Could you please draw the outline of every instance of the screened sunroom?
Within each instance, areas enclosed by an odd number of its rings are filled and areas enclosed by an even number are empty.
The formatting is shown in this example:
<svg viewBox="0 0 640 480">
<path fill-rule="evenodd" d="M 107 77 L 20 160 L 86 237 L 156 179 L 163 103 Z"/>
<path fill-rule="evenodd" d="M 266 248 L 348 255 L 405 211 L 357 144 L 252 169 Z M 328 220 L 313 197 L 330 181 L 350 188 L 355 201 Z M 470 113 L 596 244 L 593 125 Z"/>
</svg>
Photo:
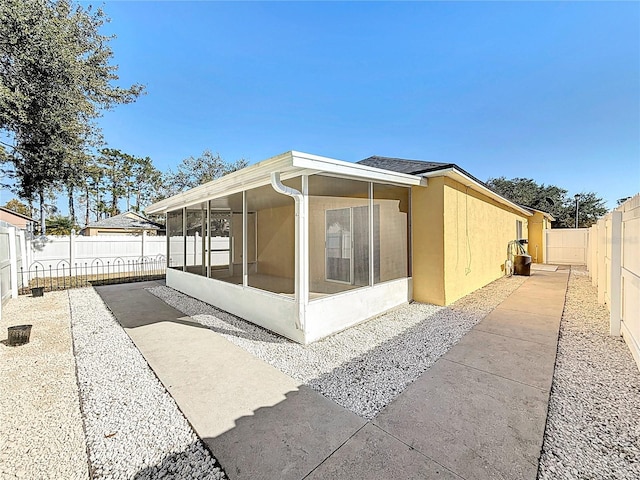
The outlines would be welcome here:
<svg viewBox="0 0 640 480">
<path fill-rule="evenodd" d="M 408 301 L 411 297 L 410 187 L 425 181 L 419 177 L 297 152 L 288 152 L 157 203 L 147 209 L 148 213 L 167 213 L 167 285 L 173 288 L 301 343 L 309 343 L 346 328 Z"/>
</svg>

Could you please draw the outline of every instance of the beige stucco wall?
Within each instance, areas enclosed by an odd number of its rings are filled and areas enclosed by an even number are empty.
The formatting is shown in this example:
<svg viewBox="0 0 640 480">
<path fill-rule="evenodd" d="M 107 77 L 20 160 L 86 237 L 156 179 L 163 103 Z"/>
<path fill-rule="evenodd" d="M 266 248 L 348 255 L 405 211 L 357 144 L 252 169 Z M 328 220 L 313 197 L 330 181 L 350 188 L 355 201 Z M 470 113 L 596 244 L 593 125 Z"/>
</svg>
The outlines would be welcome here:
<svg viewBox="0 0 640 480">
<path fill-rule="evenodd" d="M 534 263 L 544 263 L 544 257 L 546 242 L 544 231 L 545 230 L 550 227 L 548 218 L 544 216 L 544 214 L 540 212 L 535 212 L 529 220 L 528 229 L 528 238 L 529 242 L 528 247 L 528 252 L 531 256 Z"/>
<path fill-rule="evenodd" d="M 527 232 L 527 218 L 515 210 L 499 203 L 449 178 L 437 177 L 429 179 L 428 187 L 416 187 L 412 190 L 413 248 L 413 287 L 415 300 L 440 305 L 447 305 L 502 276 L 508 242 L 516 238 L 516 220 L 522 221 L 523 235 Z"/>
<path fill-rule="evenodd" d="M 293 202 L 287 206 L 257 211 L 257 250 L 258 272 L 262 274 L 293 279 L 295 275 L 295 207 Z"/>
<path fill-rule="evenodd" d="M 444 177 L 435 177 L 429 179 L 428 187 L 417 186 L 412 188 L 412 207 L 411 211 L 412 225 L 412 259 L 413 297 L 416 301 L 441 305 L 445 305 L 444 266 Z"/>
<path fill-rule="evenodd" d="M 465 295 L 501 277 L 504 273 L 504 265 L 508 243 L 516 238 L 516 221 L 521 221 L 523 236 L 527 235 L 528 218 L 524 215 L 450 179 L 445 179 L 445 282 L 446 304 L 450 304 Z"/>
</svg>

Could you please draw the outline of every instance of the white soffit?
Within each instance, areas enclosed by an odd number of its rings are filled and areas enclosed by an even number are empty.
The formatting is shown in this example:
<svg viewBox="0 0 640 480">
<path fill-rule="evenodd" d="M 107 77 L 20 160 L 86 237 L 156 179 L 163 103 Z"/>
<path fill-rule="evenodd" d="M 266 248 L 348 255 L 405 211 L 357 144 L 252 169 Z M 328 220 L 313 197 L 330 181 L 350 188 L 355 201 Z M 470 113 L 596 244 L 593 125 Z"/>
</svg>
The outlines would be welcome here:
<svg viewBox="0 0 640 480">
<path fill-rule="evenodd" d="M 420 176 L 399 173 L 386 170 L 295 151 L 289 151 L 224 176 L 220 178 L 155 203 L 145 209 L 145 213 L 150 214 L 160 213 L 175 209 L 194 205 L 209 200 L 270 184 L 270 173 L 279 171 L 283 180 L 304 174 L 320 174 L 325 173 L 337 176 L 354 178 L 367 181 L 374 181 L 408 186 L 415 185 L 426 185 L 426 180 Z"/>
</svg>

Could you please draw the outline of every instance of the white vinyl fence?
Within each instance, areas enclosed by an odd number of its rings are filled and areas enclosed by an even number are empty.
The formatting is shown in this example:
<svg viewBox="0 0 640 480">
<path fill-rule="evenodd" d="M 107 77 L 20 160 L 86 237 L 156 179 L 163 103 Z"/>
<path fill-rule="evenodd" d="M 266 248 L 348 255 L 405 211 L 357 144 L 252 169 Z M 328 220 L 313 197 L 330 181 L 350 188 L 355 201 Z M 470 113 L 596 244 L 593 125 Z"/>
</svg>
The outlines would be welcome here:
<svg viewBox="0 0 640 480">
<path fill-rule="evenodd" d="M 36 238 L 31 243 L 32 255 L 30 269 L 35 264 L 39 264 L 46 269 L 50 266 L 55 269 L 62 262 L 71 267 L 89 265 L 98 259 L 104 264 L 112 264 L 117 261 L 138 261 L 144 258 L 154 259 L 160 256 L 166 256 L 166 237 L 162 236 L 132 235 L 112 235 L 80 236 L 74 234 L 66 236 L 51 236 Z"/>
<path fill-rule="evenodd" d="M 588 266 L 593 285 L 598 287 L 598 300 L 607 306 L 610 312 L 610 335 L 615 336 L 623 336 L 640 369 L 640 194 L 630 199 L 600 220 L 591 228 L 590 236 L 592 240 L 589 245 Z"/>
<path fill-rule="evenodd" d="M 74 234 L 66 236 L 51 236 L 28 239 L 30 234 L 4 222 L 0 222 L 0 304 L 21 293 L 28 293 L 35 285 L 50 289 L 58 289 L 85 285 L 89 282 L 99 282 L 116 283 L 120 281 L 136 281 L 146 277 L 163 275 L 166 267 L 166 236 L 131 235 L 79 236 Z"/>
<path fill-rule="evenodd" d="M 26 253 L 27 249 L 25 232 L 3 222 L 0 223 L 0 304 L 12 297 L 17 296 L 19 285 L 18 273 L 23 266 L 28 260 Z"/>
<path fill-rule="evenodd" d="M 589 228 L 572 228 L 570 229 L 549 229 L 545 230 L 546 242 L 545 263 L 565 265 L 586 265 L 589 237 Z"/>
</svg>

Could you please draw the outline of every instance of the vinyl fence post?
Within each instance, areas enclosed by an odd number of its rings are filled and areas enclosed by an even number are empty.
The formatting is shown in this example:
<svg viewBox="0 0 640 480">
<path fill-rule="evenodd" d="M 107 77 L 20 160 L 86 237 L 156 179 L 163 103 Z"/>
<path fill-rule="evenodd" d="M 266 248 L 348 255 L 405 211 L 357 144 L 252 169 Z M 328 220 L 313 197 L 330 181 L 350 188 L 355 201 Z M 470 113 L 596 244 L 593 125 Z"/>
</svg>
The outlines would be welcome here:
<svg viewBox="0 0 640 480">
<path fill-rule="evenodd" d="M 590 243 L 591 265 L 590 275 L 591 277 L 592 286 L 597 287 L 598 271 L 598 227 L 596 223 L 591 227 L 590 236 Z"/>
<path fill-rule="evenodd" d="M 70 244 L 69 263 L 70 267 L 74 265 L 76 262 L 76 234 L 75 229 L 72 229 L 70 233 Z"/>
<path fill-rule="evenodd" d="M 18 290 L 17 259 L 16 236 L 16 227 L 8 227 L 9 247 L 10 271 L 11 298 L 18 298 Z"/>
<path fill-rule="evenodd" d="M 612 221 L 612 235 L 611 242 L 612 246 L 611 261 L 610 299 L 611 303 L 610 308 L 610 336 L 621 336 L 621 330 L 622 302 L 621 303 L 622 294 L 621 290 L 622 278 L 622 212 L 613 210 L 611 219 Z"/>
<path fill-rule="evenodd" d="M 606 277 L 607 273 L 605 268 L 606 262 L 606 217 L 597 221 L 598 231 L 597 245 L 598 251 L 598 265 L 597 270 L 598 278 L 597 282 L 598 290 L 598 303 L 603 305 L 605 302 Z"/>
</svg>

